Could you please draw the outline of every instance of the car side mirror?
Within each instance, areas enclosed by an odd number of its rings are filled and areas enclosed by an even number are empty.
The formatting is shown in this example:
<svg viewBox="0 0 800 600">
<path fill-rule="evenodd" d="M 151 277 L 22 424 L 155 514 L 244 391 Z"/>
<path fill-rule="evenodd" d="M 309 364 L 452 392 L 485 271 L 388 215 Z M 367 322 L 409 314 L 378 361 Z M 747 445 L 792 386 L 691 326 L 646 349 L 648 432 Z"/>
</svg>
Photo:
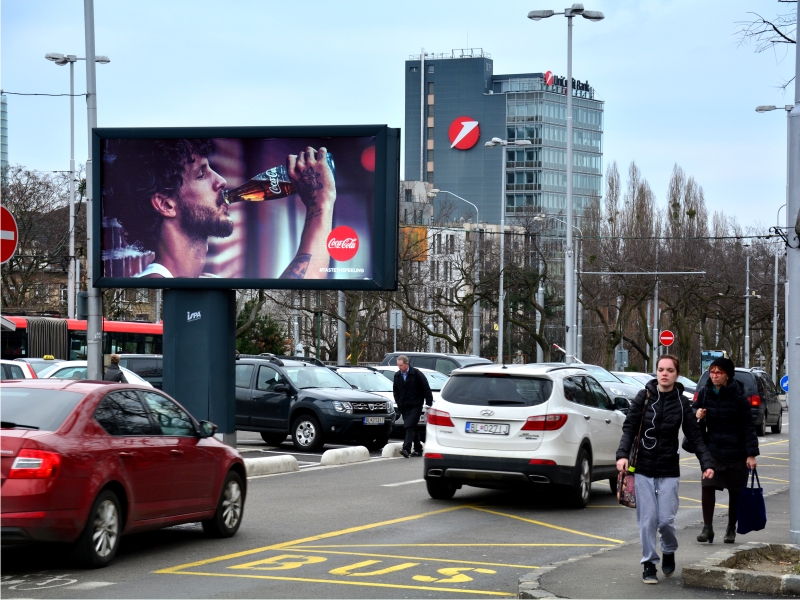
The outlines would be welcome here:
<svg viewBox="0 0 800 600">
<path fill-rule="evenodd" d="M 200 428 L 201 437 L 205 438 L 214 436 L 218 428 L 216 425 L 208 421 L 203 421 L 199 422 Z"/>
<path fill-rule="evenodd" d="M 627 414 L 630 407 L 630 403 L 628 399 L 623 397 L 615 397 L 614 401 L 614 405 L 615 409 L 623 413 Z"/>
<path fill-rule="evenodd" d="M 273 389 L 273 391 L 279 393 L 283 392 L 284 393 L 288 393 L 290 390 L 289 386 L 285 384 L 276 384 Z"/>
</svg>

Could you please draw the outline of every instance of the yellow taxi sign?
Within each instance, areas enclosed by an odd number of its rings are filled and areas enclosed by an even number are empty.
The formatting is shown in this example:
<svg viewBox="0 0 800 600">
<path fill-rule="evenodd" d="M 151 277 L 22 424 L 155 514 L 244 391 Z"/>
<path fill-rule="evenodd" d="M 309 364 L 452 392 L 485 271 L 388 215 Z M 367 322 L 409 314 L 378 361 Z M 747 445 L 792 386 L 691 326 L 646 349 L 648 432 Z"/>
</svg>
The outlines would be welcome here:
<svg viewBox="0 0 800 600">
<path fill-rule="evenodd" d="M 43 360 L 53 360 L 56 358 L 52 355 L 44 355 L 43 358 Z"/>
</svg>

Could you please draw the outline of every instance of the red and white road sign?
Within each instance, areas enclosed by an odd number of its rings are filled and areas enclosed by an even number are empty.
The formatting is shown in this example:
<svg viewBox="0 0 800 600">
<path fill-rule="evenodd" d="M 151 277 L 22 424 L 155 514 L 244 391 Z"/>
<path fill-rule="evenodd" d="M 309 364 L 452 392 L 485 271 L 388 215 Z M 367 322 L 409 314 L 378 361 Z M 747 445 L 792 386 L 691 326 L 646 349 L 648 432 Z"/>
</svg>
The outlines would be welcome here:
<svg viewBox="0 0 800 600">
<path fill-rule="evenodd" d="M 12 214 L 4 207 L 0 207 L 0 264 L 7 262 L 13 255 L 17 247 L 18 239 L 18 228 L 15 220 Z"/>
<path fill-rule="evenodd" d="M 665 346 L 671 346 L 674 342 L 675 338 L 674 333 L 668 330 L 665 330 L 660 333 L 659 338 L 660 343 Z"/>
<path fill-rule="evenodd" d="M 460 116 L 453 121 L 450 126 L 448 131 L 448 135 L 451 142 L 451 148 L 455 148 L 461 150 L 467 150 L 473 147 L 479 141 L 480 133 L 479 122 L 468 116 Z"/>
</svg>

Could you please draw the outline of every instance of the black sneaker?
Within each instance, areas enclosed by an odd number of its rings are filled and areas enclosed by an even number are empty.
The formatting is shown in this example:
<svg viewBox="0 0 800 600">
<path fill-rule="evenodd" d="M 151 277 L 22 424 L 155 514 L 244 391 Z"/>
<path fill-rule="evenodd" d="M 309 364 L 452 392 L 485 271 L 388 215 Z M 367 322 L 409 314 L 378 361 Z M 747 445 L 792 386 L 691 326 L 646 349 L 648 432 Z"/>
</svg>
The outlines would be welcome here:
<svg viewBox="0 0 800 600">
<path fill-rule="evenodd" d="M 421 450 L 415 450 L 409 455 L 412 457 L 419 457 L 423 456 L 423 451 Z"/>
<path fill-rule="evenodd" d="M 643 583 L 648 584 L 657 584 L 658 582 L 656 566 L 651 562 L 644 562 L 644 568 L 642 577 Z"/>
<path fill-rule="evenodd" d="M 408 458 L 411 456 L 409 452 L 407 450 L 403 449 L 401 449 L 400 453 L 404 458 Z"/>
<path fill-rule="evenodd" d="M 675 557 L 674 553 L 664 553 L 662 559 L 662 571 L 665 577 L 671 577 L 675 570 Z"/>
</svg>

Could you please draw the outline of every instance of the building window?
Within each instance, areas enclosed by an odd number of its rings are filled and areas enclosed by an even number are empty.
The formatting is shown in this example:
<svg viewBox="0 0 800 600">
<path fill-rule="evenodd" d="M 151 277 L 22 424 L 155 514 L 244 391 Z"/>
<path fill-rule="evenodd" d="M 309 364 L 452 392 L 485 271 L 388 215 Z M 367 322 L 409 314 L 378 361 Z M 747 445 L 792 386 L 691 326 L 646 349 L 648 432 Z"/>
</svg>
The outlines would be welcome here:
<svg viewBox="0 0 800 600">
<path fill-rule="evenodd" d="M 145 303 L 149 302 L 149 289 L 142 289 L 138 288 L 135 290 L 135 294 L 134 303 Z"/>
<path fill-rule="evenodd" d="M 434 161 L 434 151 L 432 150 L 427 150 L 427 161 L 432 162 Z"/>
<path fill-rule="evenodd" d="M 490 63 L 486 63 L 486 70 L 487 72 L 491 72 L 491 65 Z"/>
<path fill-rule="evenodd" d="M 434 182 L 434 175 L 432 171 L 428 172 L 427 173 L 427 182 L 431 184 L 435 183 Z"/>
<path fill-rule="evenodd" d="M 428 89 L 427 93 L 430 95 L 433 95 L 434 93 L 434 82 L 428 82 Z M 428 71 L 431 72 L 433 71 Z"/>
<path fill-rule="evenodd" d="M 415 66 L 411 66 L 410 69 L 411 72 L 418 72 L 419 68 Z"/>
<path fill-rule="evenodd" d="M 436 261 L 432 261 L 431 268 L 431 280 L 434 281 L 438 278 L 438 262 Z"/>
<path fill-rule="evenodd" d="M 429 117 L 433 117 L 434 115 L 434 106 L 433 104 L 429 104 L 428 107 L 428 115 Z"/>
<path fill-rule="evenodd" d="M 428 65 L 428 67 L 427 72 L 430 74 L 435 72 L 434 67 L 434 65 Z"/>
<path fill-rule="evenodd" d="M 434 136 L 434 132 L 433 127 L 428 127 L 427 130 L 427 139 L 432 140 Z"/>
</svg>

